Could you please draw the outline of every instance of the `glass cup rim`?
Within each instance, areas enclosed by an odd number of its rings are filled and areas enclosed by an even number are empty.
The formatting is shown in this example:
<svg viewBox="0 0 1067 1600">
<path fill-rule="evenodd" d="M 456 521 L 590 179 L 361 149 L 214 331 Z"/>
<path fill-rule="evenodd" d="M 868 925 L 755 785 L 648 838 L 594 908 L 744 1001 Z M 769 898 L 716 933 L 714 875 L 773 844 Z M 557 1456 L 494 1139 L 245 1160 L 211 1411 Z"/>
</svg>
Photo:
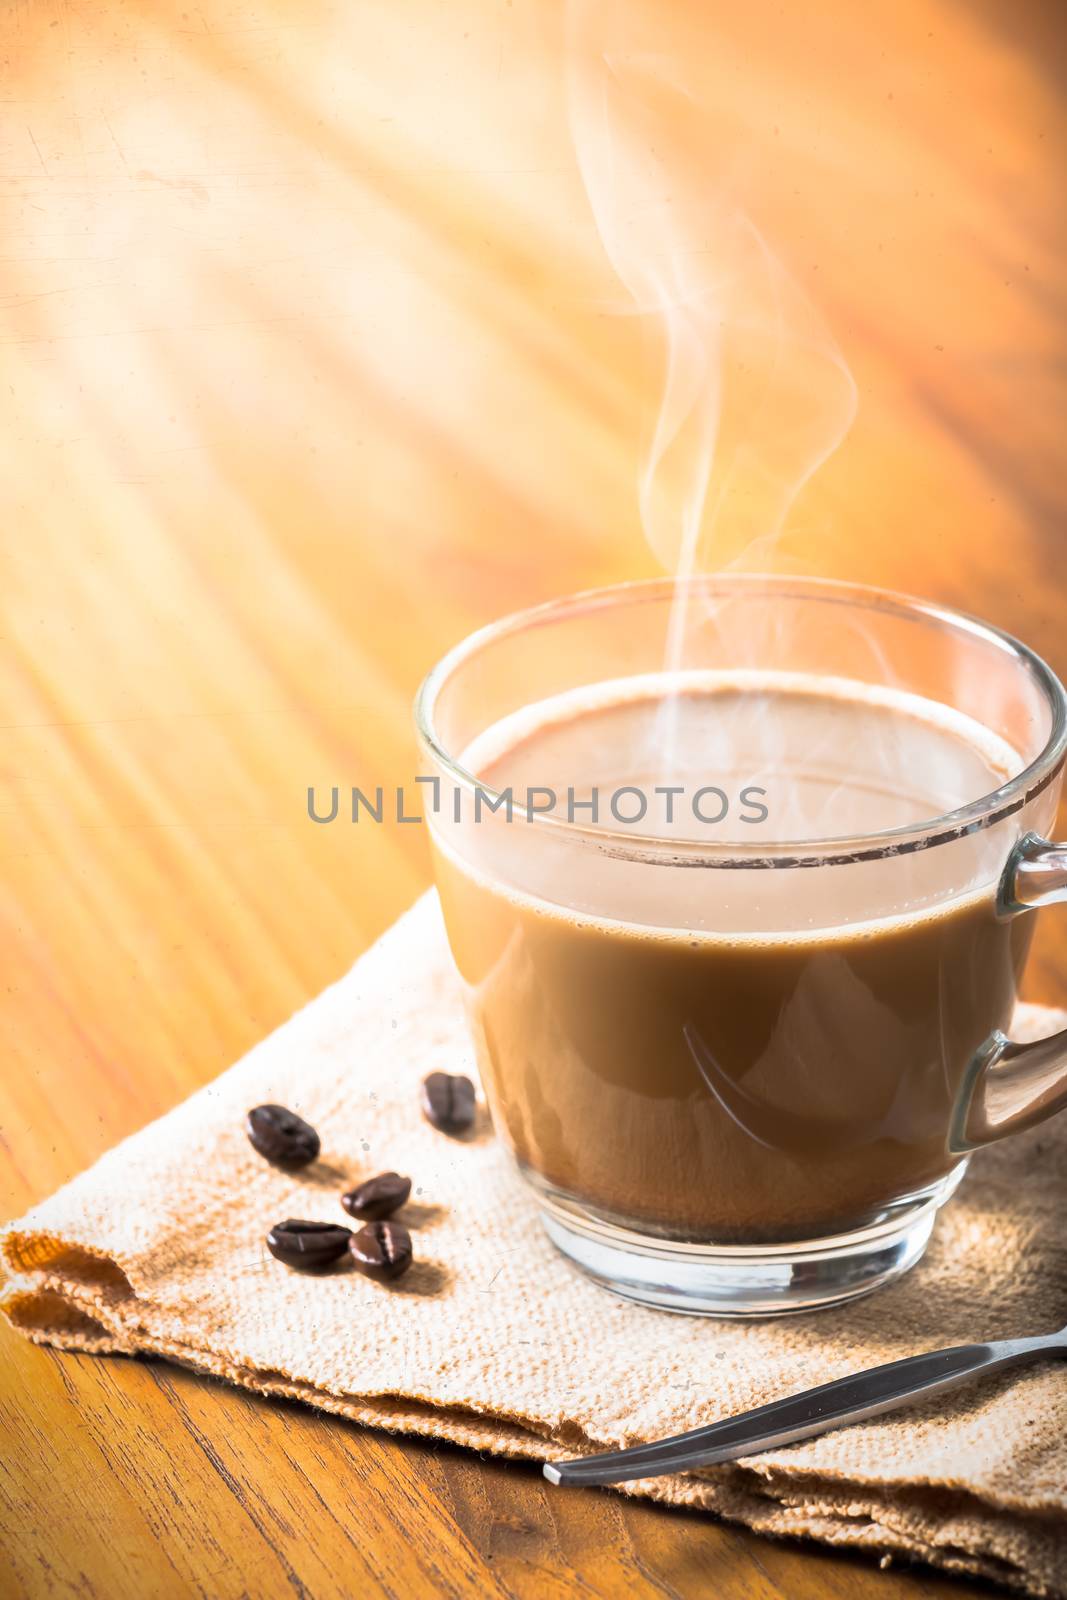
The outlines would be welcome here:
<svg viewBox="0 0 1067 1600">
<path fill-rule="evenodd" d="M 513 804 L 511 814 L 529 824 L 551 829 L 610 856 L 656 864 L 740 869 L 844 865 L 932 848 L 991 826 L 1025 806 L 1053 781 L 1067 752 L 1067 694 L 1054 672 L 1040 656 L 1015 636 L 971 614 L 898 591 L 829 578 L 770 574 L 729 573 L 677 579 L 669 577 L 633 580 L 571 593 L 510 613 L 474 631 L 449 650 L 426 675 L 415 697 L 414 710 L 418 740 L 461 789 L 471 793 L 480 790 L 490 803 L 500 795 L 465 768 L 438 738 L 434 717 L 438 695 L 457 669 L 499 639 L 554 619 L 626 603 L 659 602 L 672 596 L 680 582 L 706 595 L 762 591 L 841 604 L 851 604 L 933 622 L 980 639 L 1012 656 L 1035 682 L 1050 709 L 1051 727 L 1045 746 L 1029 764 L 1002 785 L 966 805 L 919 823 L 864 834 L 764 843 L 756 853 L 746 841 L 677 840 L 625 829 L 594 826 Z"/>
</svg>

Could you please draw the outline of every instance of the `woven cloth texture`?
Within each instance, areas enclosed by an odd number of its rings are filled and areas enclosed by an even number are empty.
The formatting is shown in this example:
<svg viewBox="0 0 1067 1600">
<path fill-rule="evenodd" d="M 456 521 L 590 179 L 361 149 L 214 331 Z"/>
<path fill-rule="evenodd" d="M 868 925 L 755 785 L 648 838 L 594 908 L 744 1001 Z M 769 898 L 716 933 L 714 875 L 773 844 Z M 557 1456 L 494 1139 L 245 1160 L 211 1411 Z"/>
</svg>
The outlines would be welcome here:
<svg viewBox="0 0 1067 1600">
<path fill-rule="evenodd" d="M 902 1280 L 848 1307 L 775 1321 L 741 1323 L 671 1316 L 615 1300 L 576 1273 L 545 1240 L 533 1204 L 485 1119 L 462 1141 L 438 1133 L 419 1114 L 419 1082 L 431 1069 L 476 1072 L 436 899 L 427 894 L 343 977 L 214 1082 L 132 1137 L 3 1233 L 3 1308 L 15 1327 L 41 1343 L 102 1353 L 149 1352 L 211 1372 L 253 1390 L 296 1398 L 371 1426 L 448 1439 L 479 1450 L 539 1459 L 650 1440 L 860 1369 L 940 1345 L 1049 1331 L 1067 1320 L 1067 1117 L 980 1153 L 939 1221 L 925 1260 Z M 799 1536 L 975 1574 L 1038 1596 L 1067 1596 L 1067 1365 L 1051 1363 L 986 1379 L 922 1406 L 705 1473 L 629 1484 L 623 1491 L 713 1511 L 769 1535 Z M 347 1270 L 305 1276 L 274 1261 L 262 1242 L 269 1225 L 287 1215 L 345 1222 L 338 1195 L 363 1177 L 390 1168 L 413 1176 L 413 1198 L 401 1216 L 412 1228 L 417 1264 L 392 1287 Z M 242 1127 L 247 1109 L 266 1100 L 291 1106 L 321 1132 L 321 1159 L 300 1174 L 274 1169 L 251 1149 Z M 1059 1014 L 1022 1005 L 1015 1031 L 1033 1038 L 1063 1024 Z"/>
</svg>

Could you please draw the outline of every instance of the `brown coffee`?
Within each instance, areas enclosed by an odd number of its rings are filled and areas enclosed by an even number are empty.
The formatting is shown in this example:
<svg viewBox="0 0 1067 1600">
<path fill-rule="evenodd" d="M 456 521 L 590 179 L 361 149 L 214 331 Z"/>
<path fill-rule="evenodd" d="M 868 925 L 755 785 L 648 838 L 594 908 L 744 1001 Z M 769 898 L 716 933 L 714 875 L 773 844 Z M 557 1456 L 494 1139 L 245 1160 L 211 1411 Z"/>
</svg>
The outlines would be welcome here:
<svg viewBox="0 0 1067 1600">
<path fill-rule="evenodd" d="M 672 1237 L 729 1244 L 812 1238 L 855 1227 L 952 1171 L 945 1135 L 961 1078 L 975 1050 L 1012 1012 L 1032 919 L 997 920 L 990 887 L 944 901 L 942 851 L 916 852 L 905 862 L 905 907 L 867 921 L 855 898 L 860 869 L 754 873 L 742 894 L 737 872 L 660 870 L 655 893 L 688 895 L 685 921 L 645 901 L 622 916 L 596 914 L 597 850 L 563 882 L 518 888 L 462 861 L 439 843 L 438 880 L 452 947 L 466 989 L 480 1064 L 497 1129 L 534 1183 L 615 1222 Z M 620 828 L 607 800 L 620 787 L 682 786 L 671 816 L 649 812 L 635 832 L 750 842 L 870 833 L 939 817 L 994 790 L 1018 764 L 1015 754 L 971 722 L 914 698 L 872 693 L 856 698 L 834 683 L 823 691 L 766 680 L 671 696 L 631 689 L 621 698 L 584 692 L 495 731 L 466 757 L 491 788 L 545 786 L 578 801 L 600 792 L 599 827 Z M 706 798 L 696 814 L 688 798 L 702 785 L 728 801 Z M 516 819 L 514 854 L 535 828 Z M 762 931 L 773 895 L 775 935 Z"/>
</svg>

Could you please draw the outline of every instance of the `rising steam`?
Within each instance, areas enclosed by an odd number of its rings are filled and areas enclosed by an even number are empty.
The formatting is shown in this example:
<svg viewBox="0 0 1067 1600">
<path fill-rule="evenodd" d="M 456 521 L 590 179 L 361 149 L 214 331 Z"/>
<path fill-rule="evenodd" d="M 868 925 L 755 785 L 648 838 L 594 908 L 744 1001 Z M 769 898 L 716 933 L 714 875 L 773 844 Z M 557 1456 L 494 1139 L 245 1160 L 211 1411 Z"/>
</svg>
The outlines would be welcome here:
<svg viewBox="0 0 1067 1600">
<path fill-rule="evenodd" d="M 570 124 L 579 167 L 606 253 L 638 312 L 653 320 L 662 343 L 663 385 L 659 411 L 639 473 L 640 510 L 646 537 L 665 569 L 681 576 L 733 566 L 755 571 L 769 566 L 777 537 L 799 490 L 845 436 L 856 411 L 856 389 L 849 370 L 818 314 L 735 199 L 719 152 L 672 147 L 670 119 L 662 111 L 694 101 L 676 65 L 659 57 L 613 54 L 594 0 L 573 0 L 568 9 L 567 71 Z"/>
<path fill-rule="evenodd" d="M 685 580 L 698 573 L 772 568 L 779 535 L 800 489 L 840 443 L 856 414 L 856 387 L 847 366 L 817 312 L 737 200 L 724 157 L 700 127 L 699 106 L 676 64 L 655 56 L 619 52 L 617 39 L 606 40 L 601 12 L 617 20 L 619 11 L 590 0 L 570 0 L 567 13 L 567 86 L 571 132 L 580 170 L 604 248 L 637 313 L 644 316 L 659 337 L 663 375 L 659 409 L 639 471 L 640 512 L 646 538 L 665 569 L 680 580 L 671 613 L 663 670 L 676 682 L 691 636 L 710 623 L 720 635 L 733 622 L 752 630 L 752 608 L 733 618 L 726 603 L 696 600 Z M 686 759 L 678 693 L 665 694 L 648 755 L 661 772 L 679 773 Z M 780 666 L 790 651 L 770 607 L 760 619 L 759 638 L 746 632 L 740 650 L 753 666 Z M 770 773 L 781 753 L 780 729 L 773 714 L 758 716 L 752 757 Z M 703 740 L 698 758 L 726 770 L 735 755 L 726 726 Z"/>
</svg>

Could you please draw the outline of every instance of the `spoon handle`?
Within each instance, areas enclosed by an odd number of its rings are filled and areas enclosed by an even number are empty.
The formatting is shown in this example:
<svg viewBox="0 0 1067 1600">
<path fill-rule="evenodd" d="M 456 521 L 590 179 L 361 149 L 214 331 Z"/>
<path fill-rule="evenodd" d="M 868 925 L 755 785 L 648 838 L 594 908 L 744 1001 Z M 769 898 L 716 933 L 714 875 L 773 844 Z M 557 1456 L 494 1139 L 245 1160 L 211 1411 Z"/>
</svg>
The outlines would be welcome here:
<svg viewBox="0 0 1067 1600">
<path fill-rule="evenodd" d="M 655 1476 L 723 1463 L 807 1438 L 855 1421 L 864 1420 L 916 1400 L 936 1395 L 976 1376 L 1014 1364 L 1062 1353 L 1066 1347 L 1053 1336 L 955 1347 L 913 1356 L 848 1376 L 721 1421 L 673 1437 L 629 1449 L 545 1464 L 543 1473 L 552 1483 L 597 1485 Z"/>
</svg>

